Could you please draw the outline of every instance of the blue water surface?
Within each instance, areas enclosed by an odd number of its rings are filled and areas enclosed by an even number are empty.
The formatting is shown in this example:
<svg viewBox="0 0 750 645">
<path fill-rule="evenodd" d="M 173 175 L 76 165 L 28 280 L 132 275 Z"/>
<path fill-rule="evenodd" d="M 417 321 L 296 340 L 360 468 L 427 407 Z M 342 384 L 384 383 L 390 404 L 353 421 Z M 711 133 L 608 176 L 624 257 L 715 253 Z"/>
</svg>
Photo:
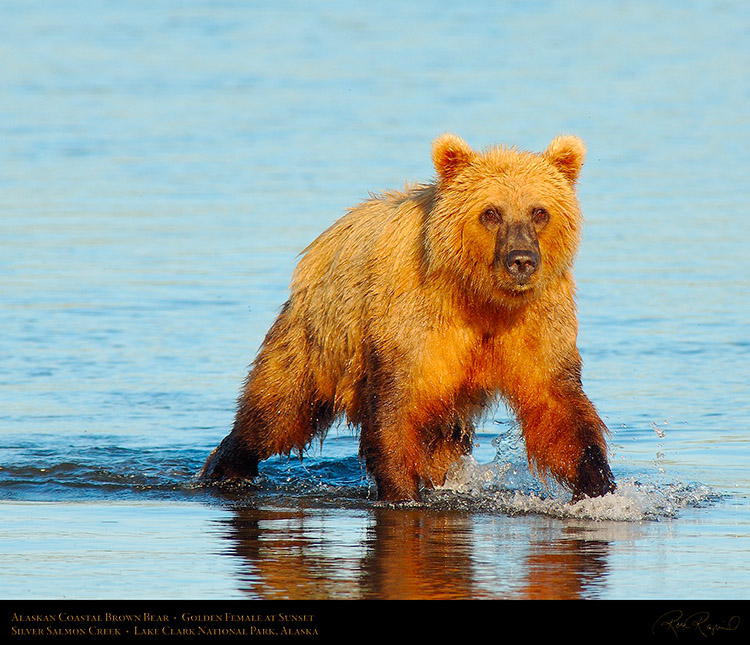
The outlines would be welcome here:
<svg viewBox="0 0 750 645">
<path fill-rule="evenodd" d="M 7 1 L 0 24 L 0 294 L 0 596 L 7 598 L 750 598 L 750 277 L 748 76 L 750 7 L 730 0 L 587 2 L 580 0 L 513 2 L 247 2 L 243 0 Z M 587 224 L 576 270 L 585 389 L 611 428 L 612 466 L 620 485 L 617 495 L 570 506 L 564 493 L 532 478 L 513 422 L 500 406 L 482 423 L 474 456 L 457 465 L 445 489 L 406 509 L 379 505 L 357 456 L 357 437 L 346 427 L 334 428 L 303 460 L 272 459 L 258 484 L 229 494 L 195 487 L 194 474 L 232 424 L 236 396 L 254 354 L 285 298 L 298 253 L 347 209 L 373 192 L 431 178 L 430 141 L 444 131 L 456 132 L 477 148 L 500 142 L 540 151 L 561 131 L 581 135 L 589 149 L 579 189 Z"/>
</svg>

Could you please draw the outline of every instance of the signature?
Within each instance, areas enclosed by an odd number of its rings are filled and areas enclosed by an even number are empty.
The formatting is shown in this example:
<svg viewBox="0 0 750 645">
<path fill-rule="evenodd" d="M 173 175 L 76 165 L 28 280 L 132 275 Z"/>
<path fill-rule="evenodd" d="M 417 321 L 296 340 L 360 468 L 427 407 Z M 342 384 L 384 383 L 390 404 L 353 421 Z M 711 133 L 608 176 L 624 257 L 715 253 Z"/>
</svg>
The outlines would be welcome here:
<svg viewBox="0 0 750 645">
<path fill-rule="evenodd" d="M 704 637 L 712 637 L 721 632 L 729 632 L 737 630 L 740 624 L 740 617 L 735 615 L 724 621 L 713 621 L 709 613 L 705 611 L 694 612 L 686 616 L 682 610 L 674 610 L 666 613 L 656 620 L 652 628 L 652 634 L 662 631 L 673 634 L 678 639 L 681 633 L 690 632 L 697 633 Z"/>
</svg>

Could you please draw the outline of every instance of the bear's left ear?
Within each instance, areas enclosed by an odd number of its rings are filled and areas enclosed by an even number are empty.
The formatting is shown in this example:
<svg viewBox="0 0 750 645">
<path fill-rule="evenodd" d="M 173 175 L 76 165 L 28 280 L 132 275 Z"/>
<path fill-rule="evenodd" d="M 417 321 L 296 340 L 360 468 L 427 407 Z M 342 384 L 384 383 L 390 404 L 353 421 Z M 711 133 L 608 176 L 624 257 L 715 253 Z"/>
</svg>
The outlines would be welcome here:
<svg viewBox="0 0 750 645">
<path fill-rule="evenodd" d="M 437 172 L 441 179 L 446 180 L 450 180 L 455 177 L 458 173 L 470 164 L 475 154 L 468 144 L 461 138 L 456 135 L 450 134 L 444 134 L 433 141 L 432 152 L 432 159 Z"/>
<path fill-rule="evenodd" d="M 555 138 L 543 154 L 543 156 L 553 164 L 568 180 L 571 184 L 575 184 L 585 159 L 586 151 L 585 145 L 581 139 L 572 135 L 562 135 Z"/>
</svg>

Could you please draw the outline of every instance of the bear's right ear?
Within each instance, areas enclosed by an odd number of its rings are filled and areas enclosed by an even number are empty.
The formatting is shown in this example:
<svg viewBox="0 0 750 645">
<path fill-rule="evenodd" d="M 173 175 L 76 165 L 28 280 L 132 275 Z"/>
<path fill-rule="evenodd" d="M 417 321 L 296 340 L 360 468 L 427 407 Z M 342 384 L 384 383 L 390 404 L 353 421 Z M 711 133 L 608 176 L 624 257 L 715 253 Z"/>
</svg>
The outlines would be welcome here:
<svg viewBox="0 0 750 645">
<path fill-rule="evenodd" d="M 432 152 L 432 160 L 439 176 L 443 180 L 450 180 L 471 163 L 475 153 L 464 140 L 456 135 L 450 134 L 444 134 L 433 141 Z"/>
</svg>

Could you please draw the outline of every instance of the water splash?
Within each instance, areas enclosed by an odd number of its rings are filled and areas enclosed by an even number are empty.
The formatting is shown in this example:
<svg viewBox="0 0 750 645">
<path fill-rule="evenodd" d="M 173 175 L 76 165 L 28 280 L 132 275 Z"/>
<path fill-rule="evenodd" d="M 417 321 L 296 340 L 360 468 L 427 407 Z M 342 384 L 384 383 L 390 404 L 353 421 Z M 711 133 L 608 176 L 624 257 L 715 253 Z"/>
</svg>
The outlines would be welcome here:
<svg viewBox="0 0 750 645">
<path fill-rule="evenodd" d="M 371 505 L 376 499 L 375 489 L 356 454 L 325 459 L 317 455 L 303 461 L 296 458 L 277 458 L 264 461 L 261 478 L 230 490 L 217 490 L 197 485 L 195 478 L 208 450 L 180 447 L 145 447 L 117 445 L 116 438 L 100 436 L 73 444 L 58 441 L 29 445 L 13 442 L 4 450 L 5 464 L 0 466 L 0 499 L 34 500 L 39 499 L 85 499 L 140 498 L 179 499 L 192 498 L 213 499 L 218 491 L 219 497 L 240 501 L 272 497 L 295 498 L 314 505 L 331 506 Z M 492 442 L 498 453 L 490 463 L 480 463 L 472 456 L 462 458 L 450 469 L 444 486 L 437 490 L 425 492 L 421 505 L 429 508 L 510 515 L 537 514 L 563 518 L 627 521 L 657 520 L 676 516 L 681 509 L 701 506 L 721 498 L 707 486 L 666 480 L 662 470 L 648 476 L 618 477 L 618 489 L 614 494 L 570 504 L 570 493 L 554 482 L 543 483 L 529 470 L 520 436 L 512 426 Z"/>
<path fill-rule="evenodd" d="M 717 501 L 721 496 L 708 487 L 700 484 L 684 484 L 680 482 L 655 482 L 641 478 L 620 478 L 616 492 L 597 498 L 587 498 L 570 504 L 570 494 L 556 483 L 540 483 L 522 462 L 508 462 L 498 459 L 488 464 L 481 464 L 469 455 L 456 463 L 449 472 L 444 486 L 431 497 L 435 504 L 506 513 L 510 515 L 527 514 L 542 514 L 562 518 L 635 522 L 675 517 L 681 509 L 700 506 Z"/>
</svg>

